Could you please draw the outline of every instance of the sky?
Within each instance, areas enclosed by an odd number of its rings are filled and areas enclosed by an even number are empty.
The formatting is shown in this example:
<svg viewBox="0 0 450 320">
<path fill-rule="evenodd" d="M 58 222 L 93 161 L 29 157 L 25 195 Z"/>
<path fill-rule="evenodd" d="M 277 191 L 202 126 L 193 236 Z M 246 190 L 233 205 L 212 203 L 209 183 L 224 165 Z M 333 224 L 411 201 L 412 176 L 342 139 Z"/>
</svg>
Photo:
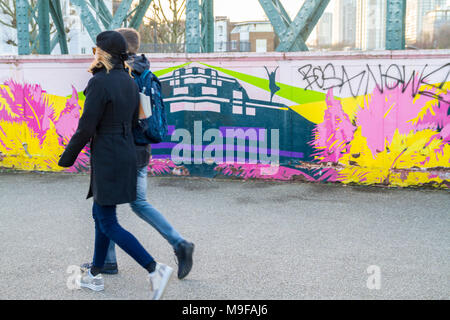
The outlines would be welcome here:
<svg viewBox="0 0 450 320">
<path fill-rule="evenodd" d="M 232 22 L 255 20 L 263 20 L 267 18 L 258 0 L 214 0 L 214 16 L 225 16 L 229 17 Z M 296 15 L 303 4 L 303 0 L 280 0 L 287 12 L 288 12 L 292 20 Z M 331 11 L 333 1 L 330 1 L 326 11 Z"/>
</svg>

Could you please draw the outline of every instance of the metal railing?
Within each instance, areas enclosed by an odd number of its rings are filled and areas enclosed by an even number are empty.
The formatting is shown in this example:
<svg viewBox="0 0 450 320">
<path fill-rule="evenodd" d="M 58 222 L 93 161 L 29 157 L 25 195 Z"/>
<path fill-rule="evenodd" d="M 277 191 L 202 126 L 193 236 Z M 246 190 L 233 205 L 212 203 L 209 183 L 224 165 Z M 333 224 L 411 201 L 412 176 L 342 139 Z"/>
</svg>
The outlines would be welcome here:
<svg viewBox="0 0 450 320">
<path fill-rule="evenodd" d="M 152 43 L 148 43 L 144 44 L 141 44 L 140 49 L 141 52 L 146 53 L 183 53 L 186 51 L 185 48 L 185 43 L 170 43 L 166 44 Z"/>
<path fill-rule="evenodd" d="M 217 52 L 251 52 L 251 43 L 248 41 L 231 41 L 227 42 L 216 42 L 214 45 L 214 51 Z"/>
<path fill-rule="evenodd" d="M 147 53 L 186 53 L 186 47 L 185 43 L 170 43 L 166 44 L 152 43 L 143 43 L 140 47 L 140 52 Z M 214 43 L 214 52 L 251 52 L 251 43 L 248 41 L 231 41 L 229 42 L 218 42 Z"/>
</svg>

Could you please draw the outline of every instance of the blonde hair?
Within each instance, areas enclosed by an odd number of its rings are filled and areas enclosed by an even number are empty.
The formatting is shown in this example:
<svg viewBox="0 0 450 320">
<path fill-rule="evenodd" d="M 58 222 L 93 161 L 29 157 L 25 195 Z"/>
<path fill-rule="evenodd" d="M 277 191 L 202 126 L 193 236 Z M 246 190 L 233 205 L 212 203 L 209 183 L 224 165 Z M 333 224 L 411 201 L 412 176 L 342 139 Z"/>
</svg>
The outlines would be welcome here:
<svg viewBox="0 0 450 320">
<path fill-rule="evenodd" d="M 93 61 L 88 69 L 88 72 L 93 73 L 93 69 L 105 67 L 105 68 L 108 74 L 113 67 L 113 65 L 111 61 L 112 56 L 110 54 L 98 47 L 96 49 L 96 53 L 94 61 Z M 125 61 L 124 60 L 124 65 L 126 69 L 128 69 L 129 76 L 133 78 L 132 74 L 131 73 L 132 69 L 130 65 Z"/>
<path fill-rule="evenodd" d="M 105 67 L 106 71 L 107 69 L 107 74 L 113 67 L 113 66 L 111 62 L 111 55 L 98 47 L 96 47 L 96 52 L 94 60 L 88 69 L 88 72 L 93 73 L 93 69 Z"/>
</svg>

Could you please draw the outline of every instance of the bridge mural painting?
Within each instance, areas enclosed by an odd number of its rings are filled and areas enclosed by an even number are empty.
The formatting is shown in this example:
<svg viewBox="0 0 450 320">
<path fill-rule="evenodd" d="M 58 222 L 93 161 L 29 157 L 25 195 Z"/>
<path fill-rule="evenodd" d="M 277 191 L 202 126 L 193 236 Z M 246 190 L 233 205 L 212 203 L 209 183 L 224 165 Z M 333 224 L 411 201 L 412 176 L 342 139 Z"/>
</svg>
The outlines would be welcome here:
<svg viewBox="0 0 450 320">
<path fill-rule="evenodd" d="M 155 71 L 162 83 L 169 124 L 169 134 L 164 142 L 152 146 L 152 156 L 148 168 L 151 175 L 192 175 L 210 177 L 229 177 L 283 180 L 321 181 L 396 186 L 411 186 L 430 185 L 447 189 L 450 184 L 450 64 L 407 66 L 384 61 L 364 66 L 326 63 L 304 63 L 288 61 L 261 63 L 255 66 L 233 65 L 209 60 L 205 62 L 191 61 Z M 46 83 L 19 82 L 8 78 L 0 87 L 0 167 L 27 170 L 83 172 L 89 171 L 89 146 L 85 148 L 73 168 L 64 169 L 57 166 L 59 156 L 75 130 L 84 105 L 84 95 L 67 80 L 68 97 L 47 93 L 43 88 Z"/>
</svg>

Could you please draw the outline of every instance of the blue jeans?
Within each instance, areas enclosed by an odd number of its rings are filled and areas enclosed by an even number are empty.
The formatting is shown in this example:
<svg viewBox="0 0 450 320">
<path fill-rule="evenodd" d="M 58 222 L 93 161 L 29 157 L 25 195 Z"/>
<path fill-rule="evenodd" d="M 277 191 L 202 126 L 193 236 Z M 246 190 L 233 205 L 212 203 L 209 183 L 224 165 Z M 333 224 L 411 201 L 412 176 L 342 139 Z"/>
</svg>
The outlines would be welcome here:
<svg viewBox="0 0 450 320">
<path fill-rule="evenodd" d="M 147 166 L 138 169 L 137 188 L 137 199 L 133 202 L 129 204 L 136 215 L 148 223 L 158 231 L 169 243 L 174 249 L 184 240 L 181 236 L 170 224 L 159 211 L 156 210 L 151 204 L 147 202 Z M 114 240 L 109 243 L 108 251 L 105 262 L 108 263 L 117 263 Z"/>
<path fill-rule="evenodd" d="M 147 252 L 133 235 L 121 227 L 118 223 L 116 213 L 116 205 L 106 206 L 99 205 L 94 200 L 93 207 L 93 216 L 95 223 L 95 245 L 93 261 L 93 266 L 101 269 L 104 265 L 110 241 L 113 241 L 135 260 L 145 269 L 154 260 L 151 255 Z"/>
</svg>

